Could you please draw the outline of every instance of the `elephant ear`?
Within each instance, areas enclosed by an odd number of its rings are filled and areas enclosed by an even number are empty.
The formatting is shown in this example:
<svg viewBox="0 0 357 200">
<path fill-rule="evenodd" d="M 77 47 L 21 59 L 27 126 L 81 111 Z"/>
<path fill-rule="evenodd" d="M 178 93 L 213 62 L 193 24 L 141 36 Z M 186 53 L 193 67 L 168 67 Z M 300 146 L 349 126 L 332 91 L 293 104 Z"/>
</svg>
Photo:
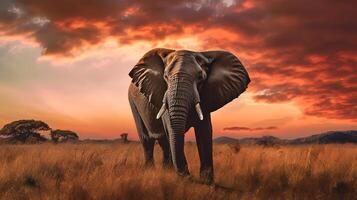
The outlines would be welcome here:
<svg viewBox="0 0 357 200">
<path fill-rule="evenodd" d="M 212 62 L 208 66 L 208 74 L 207 79 L 203 85 L 200 94 L 202 101 L 203 108 L 210 112 L 212 112 L 222 107 L 236 98 L 245 91 L 247 87 L 250 82 L 249 76 L 246 70 L 242 64 L 236 56 L 229 52 L 221 51 L 209 51 L 205 52 L 200 52 Z"/>
<path fill-rule="evenodd" d="M 162 100 L 165 92 L 167 88 L 167 85 L 163 77 L 164 73 L 164 68 L 165 68 L 163 60 L 168 54 L 174 51 L 169 49 L 158 48 L 150 51 L 145 54 L 138 62 L 129 73 L 129 75 L 132 79 L 132 83 L 139 88 L 140 93 L 142 93 L 148 100 L 152 104 L 157 108 L 160 108 L 162 104 Z"/>
</svg>

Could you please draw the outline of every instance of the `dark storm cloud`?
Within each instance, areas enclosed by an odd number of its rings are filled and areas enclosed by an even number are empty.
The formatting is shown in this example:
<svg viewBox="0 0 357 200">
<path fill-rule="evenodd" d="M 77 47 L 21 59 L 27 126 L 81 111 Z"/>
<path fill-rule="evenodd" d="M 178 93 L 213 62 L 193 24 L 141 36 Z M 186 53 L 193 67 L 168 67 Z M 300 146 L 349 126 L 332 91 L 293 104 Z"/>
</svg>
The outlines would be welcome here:
<svg viewBox="0 0 357 200">
<path fill-rule="evenodd" d="M 186 26 L 204 23 L 214 15 L 216 10 L 220 7 L 220 3 L 206 3 L 199 1 L 182 1 L 170 0 L 172 1 L 160 0 L 155 2 L 134 0 L 133 1 L 107 0 L 100 1 L 88 0 L 71 1 L 73 0 L 53 1 L 25 0 L 5 0 L 0 11 L 0 24 L 3 34 L 10 35 L 25 34 L 29 34 L 45 49 L 44 54 L 70 55 L 72 51 L 85 45 L 98 44 L 108 37 L 116 37 L 120 43 L 126 44 L 140 40 L 156 41 L 175 34 L 183 33 L 183 26 Z M 34 22 L 35 18 L 42 19 L 43 24 Z"/>
<path fill-rule="evenodd" d="M 1 33 L 7 35 L 23 35 L 36 41 L 43 47 L 45 55 L 62 55 L 69 56 L 87 46 L 101 43 L 108 37 L 115 37 L 120 44 L 130 44 L 140 40 L 155 42 L 167 38 L 175 39 L 187 35 L 199 34 L 204 48 L 215 49 L 220 48 L 230 50 L 239 55 L 243 52 L 245 56 L 241 57 L 250 72 L 252 80 L 249 91 L 254 93 L 254 100 L 273 103 L 295 101 L 305 114 L 328 118 L 357 120 L 357 98 L 357 16 L 355 11 L 357 1 L 351 0 L 342 1 L 328 0 L 294 0 L 290 1 L 278 0 L 265 1 L 261 0 L 245 0 L 234 2 L 227 1 L 179 0 L 140 1 L 108 0 L 99 1 L 91 0 L 73 0 L 51 1 L 29 0 L 5 0 L 0 3 L 0 23 Z M 224 30 L 228 35 L 217 34 L 216 30 Z M 257 54 L 260 56 L 248 56 Z"/>
<path fill-rule="evenodd" d="M 237 131 L 262 131 L 271 130 L 275 130 L 278 128 L 274 126 L 270 126 L 268 127 L 258 127 L 254 128 L 244 127 L 226 127 L 222 130 Z"/>
</svg>

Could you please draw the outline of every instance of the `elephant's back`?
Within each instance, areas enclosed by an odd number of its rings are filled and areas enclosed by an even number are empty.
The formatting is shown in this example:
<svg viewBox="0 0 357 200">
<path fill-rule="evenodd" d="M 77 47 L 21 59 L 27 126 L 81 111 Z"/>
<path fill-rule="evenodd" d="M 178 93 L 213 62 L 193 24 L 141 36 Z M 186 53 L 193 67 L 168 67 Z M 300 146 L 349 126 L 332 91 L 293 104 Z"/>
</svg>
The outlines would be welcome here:
<svg viewBox="0 0 357 200">
<path fill-rule="evenodd" d="M 162 121 L 161 119 L 156 119 L 156 116 L 159 110 L 159 109 L 149 102 L 147 98 L 141 93 L 140 92 L 138 87 L 131 83 L 129 87 L 129 88 L 128 94 L 129 100 L 133 102 L 140 116 L 144 123 L 144 124 L 148 131 L 150 137 L 157 138 L 158 138 L 164 135 L 164 130 L 163 126 Z"/>
</svg>

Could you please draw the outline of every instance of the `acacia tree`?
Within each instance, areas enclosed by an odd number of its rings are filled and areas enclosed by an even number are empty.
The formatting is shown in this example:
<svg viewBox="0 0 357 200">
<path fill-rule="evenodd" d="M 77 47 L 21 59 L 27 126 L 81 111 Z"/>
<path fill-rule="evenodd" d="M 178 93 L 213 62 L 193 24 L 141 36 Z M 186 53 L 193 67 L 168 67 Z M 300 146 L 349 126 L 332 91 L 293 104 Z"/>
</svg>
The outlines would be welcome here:
<svg viewBox="0 0 357 200">
<path fill-rule="evenodd" d="M 50 133 L 52 141 L 57 142 L 73 141 L 77 141 L 79 138 L 77 134 L 75 132 L 67 130 L 62 130 L 56 129 L 58 130 L 54 130 Z"/>
<path fill-rule="evenodd" d="M 7 138 L 9 141 L 14 142 L 23 142 L 21 143 L 30 142 L 35 142 L 46 141 L 47 139 L 40 134 L 39 131 L 46 131 L 51 130 L 49 126 L 45 123 L 41 121 L 37 120 L 18 120 L 5 125 L 0 131 L 0 135 Z"/>
</svg>

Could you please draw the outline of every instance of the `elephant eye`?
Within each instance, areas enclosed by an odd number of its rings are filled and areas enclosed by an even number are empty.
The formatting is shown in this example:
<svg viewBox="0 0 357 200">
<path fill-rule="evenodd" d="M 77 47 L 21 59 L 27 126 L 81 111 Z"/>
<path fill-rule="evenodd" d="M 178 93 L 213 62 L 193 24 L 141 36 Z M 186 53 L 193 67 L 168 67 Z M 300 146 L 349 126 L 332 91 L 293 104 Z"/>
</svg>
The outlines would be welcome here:
<svg viewBox="0 0 357 200">
<path fill-rule="evenodd" d="M 198 75 L 198 80 L 201 81 L 205 79 L 206 77 L 204 72 L 200 72 Z"/>
<path fill-rule="evenodd" d="M 168 73 L 165 69 L 164 74 L 164 78 L 167 79 L 168 77 Z"/>
</svg>

